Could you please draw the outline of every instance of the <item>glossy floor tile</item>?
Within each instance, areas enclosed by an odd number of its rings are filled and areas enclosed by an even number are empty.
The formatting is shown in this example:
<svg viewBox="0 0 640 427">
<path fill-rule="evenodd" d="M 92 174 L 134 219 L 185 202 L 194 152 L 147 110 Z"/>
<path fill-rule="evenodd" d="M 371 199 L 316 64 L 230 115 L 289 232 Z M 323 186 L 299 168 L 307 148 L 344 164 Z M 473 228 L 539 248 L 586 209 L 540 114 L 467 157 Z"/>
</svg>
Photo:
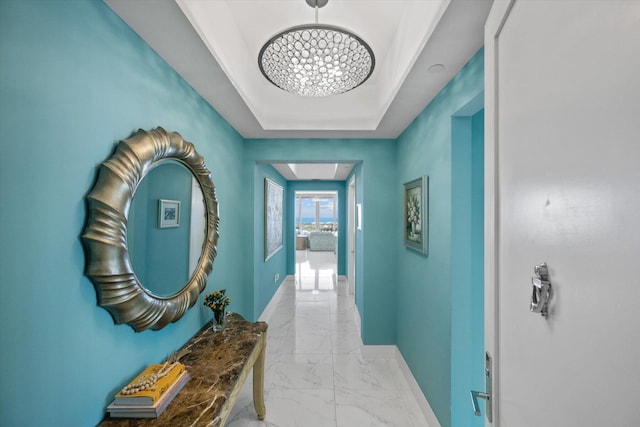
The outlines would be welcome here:
<svg viewBox="0 0 640 427">
<path fill-rule="evenodd" d="M 331 252 L 298 251 L 296 258 L 296 275 L 285 280 L 272 301 L 274 308 L 265 319 L 269 324 L 265 373 L 265 399 L 267 414 L 264 421 L 257 420 L 252 400 L 252 377 L 248 378 L 226 425 L 232 427 L 270 426 L 275 427 L 348 427 L 374 426 L 429 427 L 422 414 L 396 361 L 389 359 L 366 360 L 362 354 L 362 344 L 355 314 L 354 297 L 348 294 L 347 282 L 336 276 L 336 255 Z"/>
</svg>

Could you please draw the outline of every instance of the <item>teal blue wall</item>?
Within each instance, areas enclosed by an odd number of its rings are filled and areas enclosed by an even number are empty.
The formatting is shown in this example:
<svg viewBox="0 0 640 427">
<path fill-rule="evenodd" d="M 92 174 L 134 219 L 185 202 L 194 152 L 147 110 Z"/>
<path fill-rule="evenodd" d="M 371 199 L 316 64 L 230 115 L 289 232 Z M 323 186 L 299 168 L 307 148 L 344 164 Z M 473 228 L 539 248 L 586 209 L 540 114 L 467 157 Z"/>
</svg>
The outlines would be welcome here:
<svg viewBox="0 0 640 427">
<path fill-rule="evenodd" d="M 401 195 L 396 186 L 396 144 L 394 140 L 381 139 L 377 140 L 351 139 L 280 139 L 260 140 L 256 139 L 245 141 L 245 159 L 243 170 L 248 183 L 254 183 L 255 163 L 269 161 L 305 162 L 322 161 L 350 161 L 363 162 L 357 169 L 359 189 L 358 193 L 363 207 L 363 224 L 367 224 L 360 237 L 362 245 L 357 254 L 358 271 L 356 287 L 358 292 L 356 301 L 362 322 L 362 337 L 365 344 L 373 345 L 391 344 L 395 343 L 396 324 L 388 319 L 395 319 L 396 293 L 389 290 L 395 288 L 397 282 L 395 261 L 397 253 L 397 247 L 389 242 L 389 236 L 397 235 L 400 225 L 400 214 L 395 207 L 399 206 Z M 245 243 L 249 245 L 253 244 L 253 236 L 248 236 Z"/>
<path fill-rule="evenodd" d="M 127 228 L 127 242 L 133 270 L 140 281 L 157 296 L 171 296 L 188 281 L 190 276 L 189 265 L 189 252 L 191 217 L 192 174 L 182 164 L 175 162 L 166 162 L 150 171 L 138 186 L 129 213 Z M 179 227 L 159 228 L 159 199 L 180 201 Z"/>
<path fill-rule="evenodd" d="M 0 2 L 0 242 L 0 424 L 10 426 L 88 426 L 97 424 L 115 391 L 149 363 L 157 362 L 180 346 L 212 317 L 200 300 L 180 321 L 160 331 L 136 333 L 126 325 L 115 325 L 107 311 L 97 306 L 94 285 L 84 276 L 85 260 L 80 236 L 85 226 L 87 209 L 85 197 L 96 179 L 97 166 L 112 154 L 116 142 L 139 128 L 149 129 L 158 126 L 181 133 L 204 156 L 216 187 L 221 216 L 219 250 L 206 291 L 227 287 L 232 300 L 230 308 L 251 317 L 245 306 L 251 279 L 244 268 L 245 246 L 240 245 L 248 227 L 239 212 L 244 211 L 242 162 L 243 138 L 101 1 L 5 1 Z"/>
<path fill-rule="evenodd" d="M 484 270 L 483 265 L 484 255 L 484 109 L 472 115 L 457 116 L 452 118 L 452 168 L 451 297 L 451 426 L 484 427 L 484 418 L 475 416 L 470 409 L 470 390 L 484 390 Z"/>
<path fill-rule="evenodd" d="M 215 184 L 220 210 L 218 253 L 206 292 L 226 287 L 232 299 L 230 309 L 254 321 L 278 287 L 272 274 L 287 272 L 288 244 L 266 264 L 262 257 L 262 179 L 268 175 L 288 186 L 264 161 L 356 161 L 357 202 L 362 204 L 363 230 L 357 232 L 356 302 L 362 321 L 362 336 L 365 344 L 397 344 L 444 427 L 450 426 L 451 382 L 451 193 L 451 115 L 482 91 L 483 57 L 480 51 L 397 140 L 333 139 L 245 140 L 101 1 L 71 0 L 60 2 L 28 0 L 0 2 L 0 195 L 3 208 L 0 214 L 0 414 L 3 425 L 38 426 L 96 425 L 112 395 L 147 364 L 159 361 L 193 335 L 212 316 L 200 302 L 177 323 L 157 332 L 134 333 L 128 326 L 115 326 L 107 311 L 97 307 L 94 286 L 84 275 L 85 259 L 80 237 L 86 222 L 86 195 L 95 181 L 97 166 L 113 152 L 116 143 L 139 128 L 148 129 L 158 126 L 181 133 L 205 158 Z M 401 217 L 402 183 L 423 175 L 431 176 L 429 256 L 402 248 Z M 480 274 L 476 264 L 471 275 Z"/>
<path fill-rule="evenodd" d="M 287 253 L 295 248 L 287 238 L 286 225 L 290 220 L 289 212 L 286 208 L 287 181 L 269 164 L 254 164 L 254 181 L 253 186 L 254 210 L 254 227 L 255 233 L 251 238 L 254 258 L 254 277 L 253 282 L 254 300 L 253 311 L 255 320 L 259 317 L 275 293 L 287 274 Z M 283 187 L 283 196 L 285 200 L 283 206 L 283 247 L 265 261 L 264 193 L 265 177 L 270 179 Z M 274 278 L 277 273 L 280 279 Z M 245 261 L 249 261 L 248 257 Z"/>
<path fill-rule="evenodd" d="M 337 275 L 346 275 L 346 238 L 347 216 L 347 206 L 346 193 L 347 189 L 345 181 L 293 181 L 289 183 L 286 197 L 288 221 L 286 227 L 286 239 L 291 248 L 295 247 L 295 240 L 296 236 L 295 229 L 295 195 L 296 191 L 320 191 L 337 192 L 337 203 L 338 207 L 337 214 L 338 225 L 337 254 Z M 287 254 L 287 274 L 294 275 L 296 267 L 295 250 L 289 250 Z"/>
<path fill-rule="evenodd" d="M 451 264 L 452 140 L 451 131 L 452 115 L 483 92 L 483 50 L 475 55 L 403 133 L 397 140 L 398 148 L 397 160 L 398 170 L 395 191 L 400 191 L 403 183 L 424 175 L 429 176 L 429 250 L 428 257 L 406 248 L 399 248 L 397 259 L 397 345 L 443 427 L 451 426 Z M 397 246 L 400 246 L 401 233 L 397 233 Z M 400 216 L 402 207 L 398 205 L 397 211 Z"/>
</svg>

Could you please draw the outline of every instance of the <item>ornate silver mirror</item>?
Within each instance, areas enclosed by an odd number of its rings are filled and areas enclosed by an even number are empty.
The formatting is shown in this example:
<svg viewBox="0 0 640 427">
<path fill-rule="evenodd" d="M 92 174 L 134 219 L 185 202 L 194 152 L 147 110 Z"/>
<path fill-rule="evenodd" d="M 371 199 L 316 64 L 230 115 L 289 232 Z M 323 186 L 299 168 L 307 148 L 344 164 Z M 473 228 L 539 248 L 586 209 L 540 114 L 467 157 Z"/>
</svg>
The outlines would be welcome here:
<svg viewBox="0 0 640 427">
<path fill-rule="evenodd" d="M 96 184 L 88 196 L 89 212 L 87 226 L 82 237 L 87 249 L 87 273 L 96 287 L 99 305 L 109 311 L 117 324 L 128 324 L 137 332 L 149 329 L 158 330 L 182 317 L 187 310 L 195 304 L 199 295 L 204 289 L 215 258 L 218 235 L 218 206 L 210 173 L 192 144 L 186 141 L 177 133 L 157 128 L 150 131 L 139 130 L 129 138 L 120 142 L 114 154 L 101 165 Z M 154 265 L 167 266 L 168 274 L 160 276 L 173 276 L 169 284 L 162 283 L 153 270 Z"/>
</svg>

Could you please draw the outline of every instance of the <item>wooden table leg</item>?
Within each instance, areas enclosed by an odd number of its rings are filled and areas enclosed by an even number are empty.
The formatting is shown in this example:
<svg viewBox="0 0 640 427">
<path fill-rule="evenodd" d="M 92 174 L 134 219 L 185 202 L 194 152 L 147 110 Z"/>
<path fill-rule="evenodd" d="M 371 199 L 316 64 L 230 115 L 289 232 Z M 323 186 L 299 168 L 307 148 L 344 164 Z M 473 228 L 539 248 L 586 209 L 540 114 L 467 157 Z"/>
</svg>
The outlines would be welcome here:
<svg viewBox="0 0 640 427">
<path fill-rule="evenodd" d="M 259 420 L 264 420 L 266 413 L 266 409 L 264 401 L 264 392 L 263 394 L 264 382 L 265 356 L 266 350 L 266 332 L 263 335 L 260 353 L 253 367 L 253 396 L 254 406 Z"/>
</svg>

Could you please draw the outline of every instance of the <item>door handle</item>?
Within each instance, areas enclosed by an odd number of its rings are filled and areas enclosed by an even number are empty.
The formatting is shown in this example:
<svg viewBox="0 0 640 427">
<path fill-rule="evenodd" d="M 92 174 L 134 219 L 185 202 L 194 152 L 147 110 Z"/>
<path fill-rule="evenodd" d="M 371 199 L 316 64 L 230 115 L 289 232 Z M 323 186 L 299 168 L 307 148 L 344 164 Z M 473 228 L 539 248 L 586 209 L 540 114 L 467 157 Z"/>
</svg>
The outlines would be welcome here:
<svg viewBox="0 0 640 427">
<path fill-rule="evenodd" d="M 531 278 L 532 288 L 532 293 L 530 307 L 530 311 L 533 312 L 540 313 L 543 317 L 547 318 L 548 314 L 548 308 L 549 302 L 553 294 L 551 284 L 549 280 L 548 269 L 546 263 L 543 263 L 534 267 L 534 272 L 537 276 Z"/>
<path fill-rule="evenodd" d="M 479 416 L 481 415 L 480 407 L 479 406 L 477 398 L 478 399 L 479 398 L 487 400 L 487 405 L 491 398 L 490 394 L 483 392 L 475 391 L 473 390 L 469 393 L 471 394 L 473 410 L 474 410 L 474 415 Z"/>
<path fill-rule="evenodd" d="M 492 423 L 493 414 L 492 405 L 492 362 L 491 357 L 487 351 L 485 354 L 485 392 L 481 392 L 473 390 L 470 391 L 474 415 L 478 416 L 482 415 L 479 407 L 478 398 L 483 399 L 486 401 L 485 407 L 486 417 L 489 422 Z"/>
</svg>

